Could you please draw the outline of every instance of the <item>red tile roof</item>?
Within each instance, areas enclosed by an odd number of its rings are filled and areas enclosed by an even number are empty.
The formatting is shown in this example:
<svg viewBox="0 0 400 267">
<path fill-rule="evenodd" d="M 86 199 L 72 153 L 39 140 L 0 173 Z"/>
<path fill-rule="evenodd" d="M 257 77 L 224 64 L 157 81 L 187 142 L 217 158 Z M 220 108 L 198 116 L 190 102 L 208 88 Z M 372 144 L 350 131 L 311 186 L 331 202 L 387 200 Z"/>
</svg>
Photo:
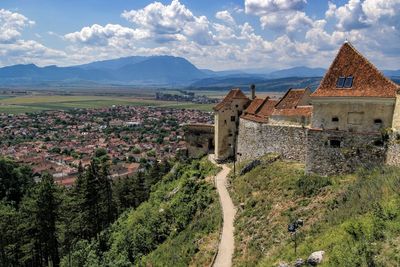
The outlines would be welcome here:
<svg viewBox="0 0 400 267">
<path fill-rule="evenodd" d="M 257 122 L 263 123 L 267 123 L 268 121 L 268 117 L 271 115 L 274 108 L 278 101 L 269 99 L 269 96 L 264 99 L 256 98 L 250 103 L 249 107 L 245 110 L 244 115 L 241 116 L 241 118 Z"/>
<path fill-rule="evenodd" d="M 295 108 L 291 109 L 275 109 L 272 115 L 281 116 L 298 116 L 311 117 L 313 109 L 313 107 L 309 105 L 307 106 L 299 106 Z"/>
<path fill-rule="evenodd" d="M 273 111 L 272 115 L 277 116 L 300 116 L 311 117 L 312 111 L 312 106 L 304 105 L 304 99 L 309 96 L 311 92 L 309 88 L 302 89 L 289 89 L 279 102 L 276 105 Z"/>
<path fill-rule="evenodd" d="M 219 111 L 221 109 L 225 106 L 231 103 L 233 99 L 245 99 L 249 100 L 249 98 L 239 89 L 232 89 L 224 99 L 213 108 L 215 111 Z"/>
<path fill-rule="evenodd" d="M 268 98 L 264 103 L 259 109 L 257 113 L 257 115 L 266 117 L 270 116 L 273 112 L 274 109 L 276 105 L 279 101 L 280 100 L 273 100 Z"/>
<path fill-rule="evenodd" d="M 267 98 L 266 99 L 256 98 L 252 100 L 250 104 L 246 109 L 244 112 L 244 114 L 255 114 L 258 108 L 264 103 Z"/>
<path fill-rule="evenodd" d="M 296 89 L 290 88 L 286 93 L 281 99 L 276 106 L 276 109 L 291 109 L 295 108 L 299 105 L 300 105 L 303 98 L 307 94 L 311 94 L 311 92 L 308 88 Z"/>
<path fill-rule="evenodd" d="M 370 62 L 362 55 L 349 43 L 342 44 L 342 46 L 316 91 L 312 95 L 312 97 L 371 97 L 394 98 L 398 89 L 400 89 L 400 86 L 396 84 L 387 78 Z M 337 88 L 336 85 L 338 77 L 347 77 L 352 75 L 353 79 L 353 83 L 351 88 Z"/>
</svg>

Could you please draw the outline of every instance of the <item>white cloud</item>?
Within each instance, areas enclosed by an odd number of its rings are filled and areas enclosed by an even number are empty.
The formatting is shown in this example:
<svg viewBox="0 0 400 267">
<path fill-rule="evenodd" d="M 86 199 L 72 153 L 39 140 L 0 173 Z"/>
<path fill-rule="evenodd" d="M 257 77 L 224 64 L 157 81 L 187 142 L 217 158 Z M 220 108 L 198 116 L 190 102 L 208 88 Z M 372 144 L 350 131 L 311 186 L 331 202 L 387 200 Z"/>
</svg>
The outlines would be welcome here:
<svg viewBox="0 0 400 267">
<path fill-rule="evenodd" d="M 30 20 L 21 14 L 12 12 L 4 9 L 0 9 L 0 43 L 12 43 L 16 41 L 20 36 L 23 29 L 24 28 L 34 24 L 35 22 Z"/>
<path fill-rule="evenodd" d="M 385 22 L 385 24 L 389 24 L 399 26 L 400 14 L 399 16 L 400 4 L 400 0 L 349 0 L 349 2 L 342 6 L 339 7 L 329 2 L 329 8 L 325 15 L 328 17 L 335 17 L 337 21 L 336 28 L 346 31 L 371 27 L 380 22 Z"/>
<path fill-rule="evenodd" d="M 126 27 L 116 24 L 108 24 L 104 26 L 94 24 L 93 26 L 87 27 L 82 28 L 80 31 L 67 34 L 64 36 L 67 40 L 78 43 L 97 46 L 117 45 L 121 42 L 124 42 L 128 40 L 137 40 L 144 39 L 149 37 L 149 33 L 143 30 L 134 29 Z"/>
<path fill-rule="evenodd" d="M 21 39 L 21 34 L 24 29 L 34 25 L 34 21 L 30 20 L 22 14 L 3 9 L 0 9 L 0 66 L 17 64 L 34 63 L 40 65 L 60 63 L 60 59 L 65 60 L 66 56 L 65 52 L 49 48 L 38 42 L 33 40 L 25 40 Z M 41 38 L 41 35 L 34 33 L 37 38 Z"/>
<path fill-rule="evenodd" d="M 56 64 L 63 60 L 65 60 L 67 56 L 66 56 L 65 52 L 49 48 L 35 41 L 31 40 L 18 40 L 11 44 L 0 44 L 0 65 L 6 65 L 23 64 L 34 63 L 39 65 L 43 65 Z"/>
<path fill-rule="evenodd" d="M 247 14 L 260 15 L 265 15 L 271 13 L 283 11 L 291 11 L 302 10 L 307 2 L 306 0 L 245 0 L 245 11 Z"/>
<path fill-rule="evenodd" d="M 155 2 L 139 10 L 123 11 L 122 17 L 135 24 L 140 29 L 149 32 L 155 40 L 161 43 L 172 41 L 181 41 L 187 38 L 187 39 L 192 40 L 202 45 L 215 45 L 216 43 L 210 30 L 210 24 L 208 20 L 205 16 L 196 17 L 193 13 L 177 0 L 173 0 L 170 5 L 164 5 L 159 2 Z"/>
<path fill-rule="evenodd" d="M 223 21 L 228 24 L 234 25 L 235 23 L 235 21 L 229 11 L 225 10 L 224 11 L 220 11 L 215 14 L 215 17 L 218 19 Z"/>
</svg>

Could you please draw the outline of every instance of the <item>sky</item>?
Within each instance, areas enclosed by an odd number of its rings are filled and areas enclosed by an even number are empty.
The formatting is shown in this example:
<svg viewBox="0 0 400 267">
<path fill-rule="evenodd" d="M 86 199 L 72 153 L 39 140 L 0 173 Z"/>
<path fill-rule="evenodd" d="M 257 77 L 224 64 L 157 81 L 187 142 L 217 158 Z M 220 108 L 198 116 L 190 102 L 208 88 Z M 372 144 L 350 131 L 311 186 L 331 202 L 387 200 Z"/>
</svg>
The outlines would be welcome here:
<svg viewBox="0 0 400 267">
<path fill-rule="evenodd" d="M 0 66 L 33 63 L 40 66 L 50 65 L 67 66 L 108 59 L 131 56 L 168 55 L 184 57 L 200 68 L 216 70 L 241 69 L 259 69 L 274 70 L 298 66 L 321 67 L 327 68 L 340 47 L 346 40 L 350 42 L 380 69 L 400 69 L 400 0 L 231 0 L 178 0 L 160 1 L 126 0 L 0 0 Z"/>
</svg>

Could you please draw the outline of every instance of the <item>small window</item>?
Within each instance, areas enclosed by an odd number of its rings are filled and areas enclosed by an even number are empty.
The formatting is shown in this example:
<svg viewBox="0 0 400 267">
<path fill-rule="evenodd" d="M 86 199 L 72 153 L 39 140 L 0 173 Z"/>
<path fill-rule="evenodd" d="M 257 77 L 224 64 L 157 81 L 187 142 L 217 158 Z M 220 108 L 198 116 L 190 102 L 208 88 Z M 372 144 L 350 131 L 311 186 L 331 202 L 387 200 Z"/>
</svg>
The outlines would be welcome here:
<svg viewBox="0 0 400 267">
<path fill-rule="evenodd" d="M 382 124 L 382 120 L 380 119 L 375 119 L 374 122 L 374 124 L 378 124 L 381 125 Z"/>
<path fill-rule="evenodd" d="M 235 116 L 231 116 L 231 120 L 233 123 L 236 119 L 236 117 Z"/>
<path fill-rule="evenodd" d="M 341 76 L 341 77 L 338 78 L 336 86 L 338 88 L 343 88 L 345 81 L 346 78 Z"/>
<path fill-rule="evenodd" d="M 337 117 L 332 117 L 332 122 L 339 122 L 339 118 Z"/>
<path fill-rule="evenodd" d="M 236 105 L 234 106 L 237 108 L 240 106 Z"/>
<path fill-rule="evenodd" d="M 329 145 L 330 143 L 330 147 L 335 148 L 340 148 L 341 142 L 340 140 L 330 140 Z"/>
<path fill-rule="evenodd" d="M 344 84 L 344 88 L 351 88 L 353 83 L 353 76 L 349 76 L 347 77 L 346 78 Z"/>
<path fill-rule="evenodd" d="M 379 139 L 374 141 L 374 145 L 380 147 L 384 146 L 384 144 L 383 140 Z"/>
<path fill-rule="evenodd" d="M 227 124 L 227 120 L 224 120 L 224 124 L 226 125 Z"/>
</svg>

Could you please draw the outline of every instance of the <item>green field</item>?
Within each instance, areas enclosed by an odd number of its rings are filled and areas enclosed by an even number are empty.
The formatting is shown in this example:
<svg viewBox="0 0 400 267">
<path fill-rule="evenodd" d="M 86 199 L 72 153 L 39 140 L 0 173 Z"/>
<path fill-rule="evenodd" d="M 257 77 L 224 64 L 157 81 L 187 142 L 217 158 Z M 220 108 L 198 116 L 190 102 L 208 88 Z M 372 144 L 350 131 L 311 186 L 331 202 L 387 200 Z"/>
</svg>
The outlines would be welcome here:
<svg viewBox="0 0 400 267">
<path fill-rule="evenodd" d="M 186 102 L 160 101 L 153 99 L 145 99 L 130 97 L 116 97 L 94 96 L 58 96 L 54 95 L 50 96 L 34 96 L 4 97 L 0 96 L 0 113 L 6 113 L 15 114 L 33 112 L 38 112 L 48 110 L 65 110 L 77 108 L 95 108 L 110 107 L 113 105 L 147 106 L 157 106 L 169 108 L 190 109 L 195 109 L 207 111 L 211 111 L 213 105 L 207 104 L 197 104 Z"/>
</svg>

